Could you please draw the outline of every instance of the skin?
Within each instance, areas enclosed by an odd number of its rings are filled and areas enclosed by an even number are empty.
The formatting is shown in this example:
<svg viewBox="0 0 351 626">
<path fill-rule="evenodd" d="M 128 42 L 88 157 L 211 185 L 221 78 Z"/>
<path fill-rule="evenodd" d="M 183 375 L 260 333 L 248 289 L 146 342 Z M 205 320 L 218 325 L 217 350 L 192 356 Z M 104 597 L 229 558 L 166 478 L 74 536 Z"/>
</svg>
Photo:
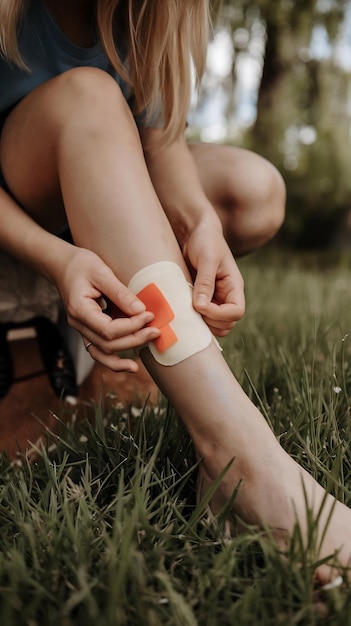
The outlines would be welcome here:
<svg viewBox="0 0 351 626">
<path fill-rule="evenodd" d="M 92 357 L 115 370 L 137 371 L 135 361 L 118 357 L 120 350 L 144 345 L 160 332 L 144 326 L 154 318 L 125 286 L 138 269 L 165 259 L 179 264 L 188 280 L 195 276 L 194 305 L 217 336 L 225 336 L 242 316 L 245 308 L 243 281 L 232 254 L 252 250 L 272 236 L 283 220 L 285 192 L 280 176 L 267 162 L 248 152 L 235 149 L 186 144 L 183 137 L 160 150 L 158 142 L 161 128 L 139 132 L 115 80 L 94 68 L 76 68 L 43 84 L 21 101 L 8 118 L 0 139 L 0 164 L 13 197 L 0 189 L 1 232 L 0 246 L 46 276 L 59 290 L 71 325 L 82 334 Z M 156 362 L 145 347 L 141 357 L 152 376 L 174 406 L 189 431 L 200 459 L 199 488 L 204 492 L 230 460 L 235 459 L 211 504 L 214 512 L 224 504 L 242 480 L 234 510 L 245 522 L 270 528 L 279 546 L 285 548 L 297 520 L 306 535 L 306 500 L 316 515 L 326 495 L 322 487 L 284 452 L 265 421 L 234 378 L 215 343 L 175 366 L 165 368 Z M 351 556 L 351 511 L 328 495 L 317 529 L 321 541 L 330 510 L 335 507 L 318 554 L 322 558 L 338 550 L 341 566 L 347 566 Z M 66 15 L 53 0 L 49 6 L 62 29 L 75 41 L 88 41 L 86 24 L 78 20 L 83 3 L 60 3 L 70 11 L 69 30 Z M 102 313 L 96 299 L 105 294 L 125 315 L 114 319 Z M 68 220 L 76 245 L 70 245 L 53 234 Z M 324 584 L 338 572 L 330 564 L 318 567 L 316 575 Z"/>
</svg>

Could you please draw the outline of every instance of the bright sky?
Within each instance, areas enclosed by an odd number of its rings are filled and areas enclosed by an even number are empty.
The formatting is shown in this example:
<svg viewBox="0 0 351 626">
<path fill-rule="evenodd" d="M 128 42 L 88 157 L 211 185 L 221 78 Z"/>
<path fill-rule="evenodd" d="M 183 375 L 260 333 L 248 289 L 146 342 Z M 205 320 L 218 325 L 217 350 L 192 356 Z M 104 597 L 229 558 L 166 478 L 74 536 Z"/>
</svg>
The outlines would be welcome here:
<svg viewBox="0 0 351 626">
<path fill-rule="evenodd" d="M 207 64 L 208 70 L 203 80 L 204 90 L 207 96 L 201 103 L 200 107 L 190 116 L 191 123 L 200 129 L 201 138 L 206 141 L 222 141 L 229 133 L 236 133 L 250 125 L 255 121 L 257 92 L 261 76 L 265 42 L 265 34 L 264 27 L 258 23 L 253 27 L 250 40 L 248 32 L 244 29 L 238 29 L 235 34 L 236 42 L 240 44 L 243 49 L 239 54 L 237 61 L 237 74 L 235 84 L 235 99 L 236 105 L 234 118 L 229 129 L 226 111 L 228 104 L 228 91 L 225 87 L 225 82 L 231 71 L 233 58 L 233 46 L 230 33 L 224 29 L 219 31 L 209 46 Z M 314 29 L 309 52 L 315 59 L 324 59 L 333 55 L 340 65 L 347 71 L 351 71 L 351 2 L 337 44 L 332 47 L 329 42 L 327 32 L 323 26 L 317 24 Z M 319 0 L 319 6 L 322 11 L 330 8 L 330 0 Z M 311 132 L 304 139 L 311 140 Z M 196 106 L 195 98 L 192 105 Z"/>
</svg>

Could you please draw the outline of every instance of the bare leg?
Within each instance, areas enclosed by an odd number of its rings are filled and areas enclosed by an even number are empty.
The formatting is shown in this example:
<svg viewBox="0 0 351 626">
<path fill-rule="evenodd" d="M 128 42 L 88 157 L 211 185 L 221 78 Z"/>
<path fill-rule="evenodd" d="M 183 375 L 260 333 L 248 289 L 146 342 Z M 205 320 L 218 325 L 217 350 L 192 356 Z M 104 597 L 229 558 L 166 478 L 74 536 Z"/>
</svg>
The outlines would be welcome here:
<svg viewBox="0 0 351 626">
<path fill-rule="evenodd" d="M 53 198 L 59 209 L 62 195 L 68 219 L 76 242 L 97 252 L 124 282 L 128 282 L 132 275 L 144 266 L 162 260 L 175 261 L 187 273 L 179 248 L 150 182 L 137 132 L 128 110 L 117 87 L 108 76 L 94 70 L 74 70 L 48 83 L 34 92 L 18 106 L 6 124 L 3 135 L 1 163 L 12 192 L 35 218 L 51 227 L 63 217 L 59 210 L 49 219 L 44 210 L 48 198 Z M 225 501 L 239 482 L 243 480 L 234 509 L 246 522 L 271 527 L 278 543 L 285 545 L 297 518 L 305 531 L 305 502 L 302 484 L 303 479 L 310 507 L 317 512 L 324 498 L 325 491 L 283 451 L 262 416 L 239 386 L 217 348 L 213 345 L 174 367 L 165 368 L 155 362 L 147 350 L 142 353 L 147 368 L 178 411 L 192 438 L 198 455 L 203 459 L 201 470 L 205 484 L 209 484 L 232 458 L 236 458 L 220 489 L 218 499 Z M 351 511 L 337 502 L 319 556 L 327 555 L 340 548 L 340 563 L 348 565 L 351 555 Z M 324 523 L 335 501 L 329 496 L 320 523 L 320 536 L 324 529 Z M 322 566 L 317 573 L 322 581 L 327 581 L 332 574 L 330 567 Z"/>
<path fill-rule="evenodd" d="M 283 223 L 285 211 L 285 186 L 282 178 L 274 166 L 266 160 L 253 152 L 240 148 L 210 144 L 193 143 L 189 146 L 197 167 L 202 185 L 208 198 L 217 211 L 222 221 L 226 239 L 236 257 L 252 251 L 272 238 L 277 232 Z"/>
</svg>

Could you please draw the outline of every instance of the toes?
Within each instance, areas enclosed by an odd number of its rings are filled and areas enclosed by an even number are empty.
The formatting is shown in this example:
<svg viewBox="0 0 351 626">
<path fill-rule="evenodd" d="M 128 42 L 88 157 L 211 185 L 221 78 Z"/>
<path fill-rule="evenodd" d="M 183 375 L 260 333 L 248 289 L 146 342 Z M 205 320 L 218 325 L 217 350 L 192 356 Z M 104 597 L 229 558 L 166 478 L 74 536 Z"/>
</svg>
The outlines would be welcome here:
<svg viewBox="0 0 351 626">
<path fill-rule="evenodd" d="M 322 590 L 325 591 L 329 591 L 335 589 L 339 587 L 343 584 L 343 577 L 340 575 L 336 577 L 333 580 L 326 584 L 321 587 Z"/>
</svg>

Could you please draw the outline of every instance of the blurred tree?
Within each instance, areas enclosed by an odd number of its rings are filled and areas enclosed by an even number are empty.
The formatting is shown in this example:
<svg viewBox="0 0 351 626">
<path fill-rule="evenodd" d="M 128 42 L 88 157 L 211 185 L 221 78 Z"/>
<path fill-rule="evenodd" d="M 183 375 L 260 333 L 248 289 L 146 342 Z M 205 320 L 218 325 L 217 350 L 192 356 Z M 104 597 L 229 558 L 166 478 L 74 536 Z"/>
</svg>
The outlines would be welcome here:
<svg viewBox="0 0 351 626">
<path fill-rule="evenodd" d="M 256 94 L 256 116 L 242 140 L 245 145 L 264 155 L 280 169 L 287 183 L 288 191 L 288 210 L 286 223 L 282 232 L 284 240 L 292 244 L 311 247 L 328 243 L 335 223 L 351 207 L 351 177 L 349 172 L 350 132 L 350 86 L 349 71 L 336 56 L 336 49 L 351 1 L 346 0 L 224 0 L 216 29 L 229 33 L 232 43 L 232 67 L 222 82 L 230 96 L 227 100 L 227 117 L 230 122 L 238 111 L 238 67 L 244 56 L 251 55 L 261 67 Z"/>
</svg>

